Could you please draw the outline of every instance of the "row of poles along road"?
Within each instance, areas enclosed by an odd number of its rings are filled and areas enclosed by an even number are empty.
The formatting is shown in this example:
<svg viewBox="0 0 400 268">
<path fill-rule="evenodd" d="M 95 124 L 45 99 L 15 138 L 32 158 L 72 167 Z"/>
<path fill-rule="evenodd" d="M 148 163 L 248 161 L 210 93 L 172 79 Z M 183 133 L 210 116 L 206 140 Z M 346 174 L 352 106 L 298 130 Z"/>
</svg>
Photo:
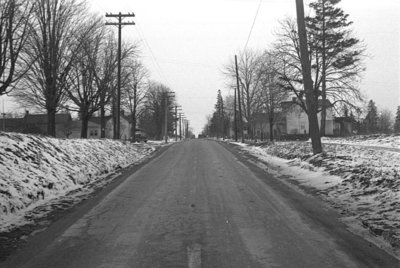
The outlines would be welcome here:
<svg viewBox="0 0 400 268">
<path fill-rule="evenodd" d="M 122 22 L 123 18 L 131 18 L 135 17 L 134 13 L 123 14 L 120 12 L 117 14 L 106 13 L 106 17 L 118 18 L 118 22 L 106 22 L 106 25 L 112 25 L 118 27 L 118 65 L 117 92 L 116 97 L 114 93 L 113 110 L 112 116 L 113 120 L 113 139 L 119 139 L 120 135 L 120 116 L 121 104 L 121 44 L 122 26 L 135 25 L 135 23 L 131 21 L 127 22 Z M 165 143 L 168 143 L 168 99 L 173 96 L 174 96 L 174 92 L 167 92 L 166 96 L 165 107 L 164 129 L 163 130 Z M 179 136 L 182 140 L 182 134 L 186 137 L 188 137 L 189 129 L 189 121 L 184 118 L 182 113 L 179 113 Z M 177 142 L 178 136 L 178 130 L 177 126 L 178 120 L 178 110 L 179 106 L 175 106 L 175 139 Z M 182 123 L 184 123 L 184 128 L 182 128 Z"/>
</svg>

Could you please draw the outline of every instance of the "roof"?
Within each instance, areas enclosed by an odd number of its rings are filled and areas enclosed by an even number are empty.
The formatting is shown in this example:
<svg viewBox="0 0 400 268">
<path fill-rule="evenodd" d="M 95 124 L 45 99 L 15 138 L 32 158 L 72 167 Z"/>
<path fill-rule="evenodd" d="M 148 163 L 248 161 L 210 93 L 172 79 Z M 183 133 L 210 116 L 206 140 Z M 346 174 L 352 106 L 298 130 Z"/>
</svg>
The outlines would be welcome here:
<svg viewBox="0 0 400 268">
<path fill-rule="evenodd" d="M 101 117 L 91 117 L 89 120 L 89 121 L 100 125 L 101 123 Z M 123 118 L 130 123 L 131 123 L 132 119 L 131 120 L 131 116 L 129 116 L 121 115 L 121 118 Z M 111 119 L 112 119 L 112 117 L 110 114 L 109 116 L 105 116 L 105 120 L 106 122 Z"/>
<path fill-rule="evenodd" d="M 292 100 L 288 101 L 285 101 L 281 102 L 281 105 L 284 106 L 299 105 L 298 104 L 297 100 Z M 327 99 L 326 101 L 325 99 L 325 107 L 332 107 L 332 103 Z M 318 107 L 322 107 L 323 101 L 320 99 L 318 99 Z"/>
<path fill-rule="evenodd" d="M 100 125 L 101 123 L 101 117 L 91 117 L 89 120 L 89 121 Z M 105 116 L 104 119 L 105 117 L 105 121 L 107 121 L 113 117 L 111 116 Z"/>
<path fill-rule="evenodd" d="M 47 124 L 47 114 L 26 114 L 24 118 L 29 124 Z M 68 113 L 64 113 L 66 114 L 56 114 L 55 116 L 55 120 L 56 124 L 59 124 L 66 123 L 72 120 L 71 115 Z"/>
<path fill-rule="evenodd" d="M 352 118 L 348 117 L 336 117 L 335 116 L 334 121 L 338 123 L 342 122 L 346 122 L 351 123 L 354 121 Z"/>
</svg>

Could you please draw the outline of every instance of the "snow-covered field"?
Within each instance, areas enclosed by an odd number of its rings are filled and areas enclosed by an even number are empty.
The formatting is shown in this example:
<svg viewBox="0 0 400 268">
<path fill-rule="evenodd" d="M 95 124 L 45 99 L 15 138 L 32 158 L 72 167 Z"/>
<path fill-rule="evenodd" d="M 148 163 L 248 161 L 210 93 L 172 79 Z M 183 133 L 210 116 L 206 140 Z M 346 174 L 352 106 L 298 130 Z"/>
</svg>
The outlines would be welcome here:
<svg viewBox="0 0 400 268">
<path fill-rule="evenodd" d="M 41 217 L 53 208 L 66 203 L 76 203 L 87 197 L 90 193 L 108 183 L 118 175 L 118 170 L 142 161 L 155 150 L 155 145 L 124 143 L 119 141 L 107 140 L 59 139 L 12 133 L 0 133 L 0 232 L 4 232 L 25 224 L 34 222 L 35 218 Z"/>
<path fill-rule="evenodd" d="M 325 143 L 345 144 L 350 145 L 371 146 L 376 147 L 383 147 L 393 149 L 400 149 L 400 136 L 389 135 L 381 134 L 374 135 L 360 135 L 351 137 L 341 138 L 337 138 L 325 137 L 321 139 Z"/>
<path fill-rule="evenodd" d="M 324 153 L 313 156 L 310 143 L 306 142 L 278 142 L 271 144 L 240 146 L 241 149 L 250 153 L 258 158 L 269 172 L 286 181 L 290 180 L 313 189 L 330 204 L 342 212 L 344 221 L 353 224 L 357 222 L 378 238 L 384 240 L 392 246 L 395 252 L 399 255 L 400 243 L 400 152 L 396 151 L 400 143 L 400 136 L 386 136 L 383 140 L 381 136 L 371 137 L 362 136 L 358 138 L 354 137 L 347 139 L 324 139 Z M 370 146 L 377 146 L 383 148 L 374 148 Z M 385 148 L 395 149 L 394 151 Z"/>
</svg>

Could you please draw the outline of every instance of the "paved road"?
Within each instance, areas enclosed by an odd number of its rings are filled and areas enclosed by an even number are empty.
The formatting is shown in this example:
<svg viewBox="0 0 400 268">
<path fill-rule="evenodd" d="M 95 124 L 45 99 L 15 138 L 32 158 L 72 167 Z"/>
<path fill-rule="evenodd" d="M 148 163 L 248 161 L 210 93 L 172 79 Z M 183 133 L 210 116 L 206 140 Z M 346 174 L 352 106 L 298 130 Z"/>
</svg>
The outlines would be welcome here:
<svg viewBox="0 0 400 268">
<path fill-rule="evenodd" d="M 250 164 L 241 161 L 242 156 L 236 155 L 223 146 L 213 141 L 197 140 L 173 145 L 158 157 L 129 177 L 94 206 L 51 239 L 45 231 L 43 240 L 37 239 L 30 245 L 10 258 L 7 267 L 218 267 L 374 267 L 400 267 L 399 262 L 362 239 L 348 232 L 338 220 L 334 212 L 324 208 L 318 200 L 298 194 Z"/>
</svg>

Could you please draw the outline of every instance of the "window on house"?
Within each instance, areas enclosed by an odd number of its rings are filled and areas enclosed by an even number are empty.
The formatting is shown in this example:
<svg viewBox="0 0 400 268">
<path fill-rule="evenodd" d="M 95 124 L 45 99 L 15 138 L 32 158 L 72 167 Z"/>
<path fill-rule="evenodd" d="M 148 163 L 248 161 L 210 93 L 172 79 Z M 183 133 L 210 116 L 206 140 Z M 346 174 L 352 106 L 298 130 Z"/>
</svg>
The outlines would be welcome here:
<svg viewBox="0 0 400 268">
<path fill-rule="evenodd" d="M 96 128 L 94 131 L 94 136 L 98 136 L 98 130 Z"/>
</svg>

